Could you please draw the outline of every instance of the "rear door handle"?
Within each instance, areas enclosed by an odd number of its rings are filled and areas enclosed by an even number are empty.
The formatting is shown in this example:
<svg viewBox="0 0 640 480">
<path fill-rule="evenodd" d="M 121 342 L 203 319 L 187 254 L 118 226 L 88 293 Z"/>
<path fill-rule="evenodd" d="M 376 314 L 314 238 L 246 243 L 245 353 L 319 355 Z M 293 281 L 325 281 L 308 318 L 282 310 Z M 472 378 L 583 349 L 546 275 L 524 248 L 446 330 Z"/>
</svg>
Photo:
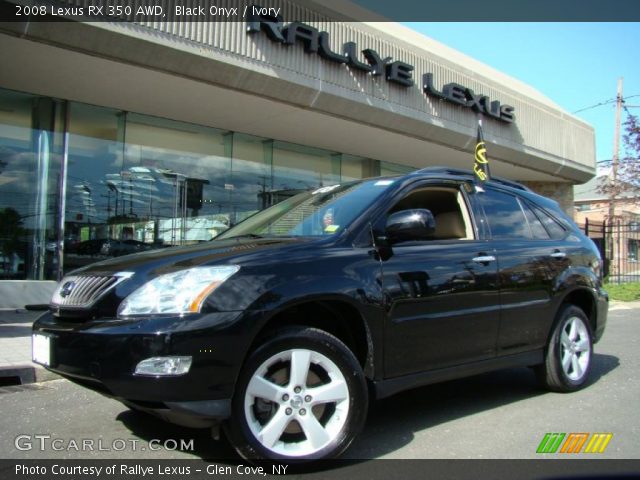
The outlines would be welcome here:
<svg viewBox="0 0 640 480">
<path fill-rule="evenodd" d="M 475 257 L 472 260 L 473 262 L 485 264 L 488 263 L 495 261 L 496 259 L 494 256 L 490 255 L 483 255 Z"/>
<path fill-rule="evenodd" d="M 566 257 L 566 253 L 561 251 L 555 251 L 549 255 L 553 258 L 558 259 L 562 259 Z"/>
</svg>

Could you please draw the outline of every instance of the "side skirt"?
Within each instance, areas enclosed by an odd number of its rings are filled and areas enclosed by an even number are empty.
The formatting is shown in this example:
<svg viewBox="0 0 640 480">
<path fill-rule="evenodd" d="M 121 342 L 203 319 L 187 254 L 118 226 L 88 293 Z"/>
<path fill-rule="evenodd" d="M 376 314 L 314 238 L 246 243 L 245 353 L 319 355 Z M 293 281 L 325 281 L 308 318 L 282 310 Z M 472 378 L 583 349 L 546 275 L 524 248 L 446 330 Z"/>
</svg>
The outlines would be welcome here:
<svg viewBox="0 0 640 480">
<path fill-rule="evenodd" d="M 515 354 L 471 363 L 387 379 L 374 382 L 375 395 L 377 399 L 388 397 L 402 391 L 426 385 L 454 379 L 466 377 L 501 369 L 536 365 L 544 362 L 544 350 L 540 350 Z"/>
</svg>

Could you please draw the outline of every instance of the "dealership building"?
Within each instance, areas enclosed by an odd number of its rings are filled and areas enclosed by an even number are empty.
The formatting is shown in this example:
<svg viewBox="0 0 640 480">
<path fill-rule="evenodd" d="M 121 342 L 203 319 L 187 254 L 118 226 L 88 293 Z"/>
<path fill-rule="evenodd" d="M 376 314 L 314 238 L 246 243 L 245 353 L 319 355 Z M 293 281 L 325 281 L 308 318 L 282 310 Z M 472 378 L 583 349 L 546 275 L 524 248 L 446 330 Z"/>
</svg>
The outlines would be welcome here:
<svg viewBox="0 0 640 480">
<path fill-rule="evenodd" d="M 534 190 L 557 199 L 567 211 L 573 207 L 573 185 L 588 181 L 596 173 L 594 129 L 527 85 L 397 23 L 352 21 L 358 17 L 341 11 L 341 21 L 327 21 L 334 13 L 319 5 L 303 8 L 285 3 L 277 23 L 273 17 L 255 16 L 239 21 L 166 21 L 148 18 L 135 22 L 0 22 L 0 308 L 45 302 L 63 273 L 110 256 L 207 240 L 251 214 L 306 189 L 378 175 L 394 175 L 434 165 L 471 168 L 478 120 L 481 115 L 492 174 L 527 183 Z"/>
</svg>

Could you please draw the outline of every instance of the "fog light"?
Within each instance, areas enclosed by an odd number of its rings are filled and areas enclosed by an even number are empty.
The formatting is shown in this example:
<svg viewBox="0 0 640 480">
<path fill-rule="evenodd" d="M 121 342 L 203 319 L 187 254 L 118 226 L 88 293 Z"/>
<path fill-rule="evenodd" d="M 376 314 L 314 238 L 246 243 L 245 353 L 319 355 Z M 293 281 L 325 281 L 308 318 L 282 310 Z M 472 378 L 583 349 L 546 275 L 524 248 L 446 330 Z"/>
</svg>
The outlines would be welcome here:
<svg viewBox="0 0 640 480">
<path fill-rule="evenodd" d="M 166 357 L 154 357 L 146 359 L 138 363 L 135 370 L 136 375 L 169 376 L 174 376 L 186 374 L 189 370 L 192 362 L 192 356 L 168 356 Z"/>
</svg>

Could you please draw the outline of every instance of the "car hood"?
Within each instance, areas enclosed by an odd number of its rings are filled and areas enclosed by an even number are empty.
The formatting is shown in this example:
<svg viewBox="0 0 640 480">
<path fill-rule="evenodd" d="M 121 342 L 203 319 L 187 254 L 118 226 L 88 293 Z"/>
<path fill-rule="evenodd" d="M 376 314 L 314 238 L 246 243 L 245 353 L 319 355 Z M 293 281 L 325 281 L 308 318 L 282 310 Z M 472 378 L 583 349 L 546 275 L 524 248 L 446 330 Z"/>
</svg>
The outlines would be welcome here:
<svg viewBox="0 0 640 480">
<path fill-rule="evenodd" d="M 85 319 L 94 318 L 113 318 L 121 301 L 132 292 L 151 279 L 163 274 L 200 266 L 222 265 L 235 264 L 243 267 L 264 266 L 273 258 L 275 262 L 283 258 L 282 249 L 306 248 L 307 243 L 322 241 L 314 238 L 288 237 L 290 238 L 240 238 L 224 240 L 216 240 L 195 245 L 162 249 L 137 253 L 92 264 L 70 273 L 65 278 L 70 278 L 78 275 L 96 278 L 105 276 L 122 278 L 102 293 L 92 292 L 100 296 L 90 305 L 75 305 L 71 303 L 61 303 L 54 294 L 50 307 L 56 317 Z"/>
<path fill-rule="evenodd" d="M 154 276 L 182 269 L 208 265 L 235 263 L 242 265 L 272 250 L 313 241 L 313 239 L 301 237 L 289 237 L 285 238 L 234 238 L 222 240 L 214 240 L 190 246 L 165 248 L 132 254 L 95 263 L 72 273 L 106 273 L 129 272 Z"/>
</svg>

